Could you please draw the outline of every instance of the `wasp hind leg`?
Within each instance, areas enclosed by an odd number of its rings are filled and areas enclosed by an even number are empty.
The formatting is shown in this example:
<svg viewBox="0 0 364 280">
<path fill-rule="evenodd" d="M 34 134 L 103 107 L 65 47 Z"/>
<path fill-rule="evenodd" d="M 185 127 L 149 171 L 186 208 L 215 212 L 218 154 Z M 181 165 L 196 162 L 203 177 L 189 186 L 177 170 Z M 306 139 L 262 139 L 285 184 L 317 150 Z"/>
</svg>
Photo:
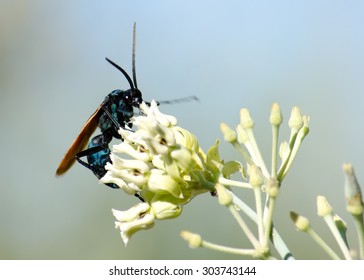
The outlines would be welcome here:
<svg viewBox="0 0 364 280">
<path fill-rule="evenodd" d="M 92 171 L 99 180 L 105 175 L 107 171 L 106 172 L 105 166 L 107 162 L 112 162 L 110 158 L 110 150 L 108 146 L 112 138 L 111 135 L 109 138 L 108 133 L 104 133 L 96 136 L 92 138 L 86 150 L 80 152 L 76 155 L 76 159 L 79 163 Z M 120 189 L 117 185 L 113 183 L 106 183 L 105 185 L 114 189 Z M 143 202 L 145 202 L 143 198 L 137 193 L 134 195 Z M 87 156 L 87 163 L 80 158 Z"/>
<path fill-rule="evenodd" d="M 111 163 L 110 154 L 110 150 L 108 145 L 112 138 L 112 136 L 107 133 L 103 133 L 92 138 L 86 150 L 80 152 L 76 154 L 76 160 L 82 165 L 91 170 L 98 179 L 101 179 L 107 172 L 105 168 L 106 163 L 109 162 Z M 111 183 L 105 184 L 112 188 L 120 188 L 116 185 Z M 87 158 L 87 162 L 81 159 L 86 156 Z"/>
</svg>

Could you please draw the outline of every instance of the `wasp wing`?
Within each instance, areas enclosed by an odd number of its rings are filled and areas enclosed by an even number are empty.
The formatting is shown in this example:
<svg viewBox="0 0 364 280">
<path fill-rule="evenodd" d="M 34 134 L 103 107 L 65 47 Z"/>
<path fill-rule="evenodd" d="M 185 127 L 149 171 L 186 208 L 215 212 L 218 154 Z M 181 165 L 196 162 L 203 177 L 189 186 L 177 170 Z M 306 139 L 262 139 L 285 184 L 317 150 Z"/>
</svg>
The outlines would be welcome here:
<svg viewBox="0 0 364 280">
<path fill-rule="evenodd" d="M 90 117 L 82 128 L 80 132 L 64 156 L 56 172 L 56 176 L 63 175 L 73 165 L 76 160 L 76 154 L 83 150 L 89 142 L 89 139 L 97 127 L 100 114 L 101 114 L 101 109 L 104 103 L 102 103 Z"/>
</svg>

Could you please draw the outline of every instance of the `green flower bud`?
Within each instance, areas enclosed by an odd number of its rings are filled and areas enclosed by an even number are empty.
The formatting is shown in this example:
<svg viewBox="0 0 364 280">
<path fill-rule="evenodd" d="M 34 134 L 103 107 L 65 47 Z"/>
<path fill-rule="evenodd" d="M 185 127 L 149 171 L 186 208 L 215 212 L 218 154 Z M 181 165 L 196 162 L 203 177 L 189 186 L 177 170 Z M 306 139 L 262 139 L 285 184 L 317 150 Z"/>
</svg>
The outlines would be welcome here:
<svg viewBox="0 0 364 280">
<path fill-rule="evenodd" d="M 152 169 L 150 173 L 150 175 L 147 187 L 149 191 L 153 192 L 157 194 L 170 194 L 175 197 L 178 198 L 183 198 L 183 195 L 181 189 L 181 183 L 175 180 L 163 170 L 156 169 Z"/>
<path fill-rule="evenodd" d="M 294 224 L 298 230 L 306 232 L 310 229 L 310 225 L 309 220 L 305 217 L 298 214 L 294 212 L 290 212 L 290 217 Z"/>
<path fill-rule="evenodd" d="M 280 146 L 279 151 L 279 155 L 282 160 L 283 163 L 286 159 L 287 159 L 290 154 L 290 148 L 288 142 L 284 141 L 283 141 Z"/>
<path fill-rule="evenodd" d="M 236 141 L 237 140 L 237 136 L 235 132 L 226 124 L 225 123 L 221 123 L 220 125 L 220 129 L 224 137 L 224 140 L 227 142 L 232 143 Z"/>
<path fill-rule="evenodd" d="M 325 197 L 323 196 L 318 196 L 317 199 L 317 208 L 318 216 L 323 217 L 324 217 L 333 213 L 333 209 L 332 208 Z"/>
<path fill-rule="evenodd" d="M 303 128 L 302 126 L 301 131 L 303 135 L 302 139 L 303 138 L 309 133 L 309 120 L 310 120 L 309 116 L 304 115 L 302 118 L 303 120 Z"/>
<path fill-rule="evenodd" d="M 345 164 L 344 163 L 343 168 L 345 175 L 345 195 L 347 203 L 347 211 L 352 214 L 355 215 L 361 215 L 363 212 L 363 204 L 362 195 L 359 183 L 358 182 L 353 168 L 351 164 Z"/>
<path fill-rule="evenodd" d="M 175 218 L 179 216 L 182 210 L 182 206 L 174 204 L 168 201 L 159 199 L 151 203 L 151 207 L 156 218 L 160 220 L 166 219 Z"/>
<path fill-rule="evenodd" d="M 180 235 L 184 240 L 188 242 L 189 246 L 192 248 L 197 248 L 202 246 L 202 239 L 200 235 L 196 234 L 186 231 L 182 231 L 180 234 Z"/>
<path fill-rule="evenodd" d="M 269 122 L 274 126 L 278 126 L 282 123 L 283 119 L 283 118 L 280 107 L 279 107 L 278 103 L 273 103 L 273 104 L 271 108 L 271 112 Z"/>
<path fill-rule="evenodd" d="M 264 183 L 264 178 L 260 168 L 255 165 L 250 165 L 248 170 L 249 178 L 249 182 L 253 187 L 257 187 L 260 188 Z"/>
<path fill-rule="evenodd" d="M 335 214 L 334 216 L 333 214 L 333 219 L 336 226 L 340 232 L 341 233 L 346 233 L 347 229 L 347 225 L 345 221 L 342 218 Z"/>
<path fill-rule="evenodd" d="M 279 193 L 279 183 L 276 179 L 270 178 L 268 185 L 266 190 L 269 196 L 273 198 L 277 197 Z"/>
<path fill-rule="evenodd" d="M 299 108 L 300 107 L 293 107 L 289 121 L 289 127 L 294 130 L 297 131 L 303 126 L 303 121 L 301 112 Z"/>
<path fill-rule="evenodd" d="M 254 122 L 250 115 L 250 112 L 246 109 L 244 108 L 240 110 L 240 123 L 243 129 L 252 129 L 254 126 Z"/>
<path fill-rule="evenodd" d="M 230 192 L 226 190 L 226 189 L 223 185 L 219 184 L 217 184 L 215 188 L 216 188 L 218 199 L 220 204 L 224 206 L 227 206 L 232 204 L 233 198 Z"/>
<path fill-rule="evenodd" d="M 172 128 L 175 134 L 176 142 L 178 144 L 194 152 L 198 152 L 200 148 L 199 149 L 199 145 L 196 136 L 194 135 L 190 132 L 189 131 L 178 126 L 176 126 Z"/>
</svg>

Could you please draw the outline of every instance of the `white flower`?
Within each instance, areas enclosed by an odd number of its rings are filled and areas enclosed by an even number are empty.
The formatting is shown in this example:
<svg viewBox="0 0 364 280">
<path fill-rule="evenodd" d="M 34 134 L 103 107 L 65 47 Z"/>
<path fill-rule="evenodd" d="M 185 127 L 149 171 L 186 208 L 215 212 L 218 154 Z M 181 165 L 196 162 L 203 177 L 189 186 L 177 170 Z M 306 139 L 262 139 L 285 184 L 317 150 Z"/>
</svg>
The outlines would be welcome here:
<svg viewBox="0 0 364 280">
<path fill-rule="evenodd" d="M 112 209 L 113 214 L 117 220 L 115 223 L 115 227 L 119 229 L 121 234 L 121 237 L 125 245 L 126 246 L 130 239 L 133 234 L 140 230 L 148 229 L 154 225 L 154 221 L 155 217 L 148 212 L 150 208 L 149 204 L 145 203 L 140 203 L 126 211 L 121 211 Z"/>
</svg>

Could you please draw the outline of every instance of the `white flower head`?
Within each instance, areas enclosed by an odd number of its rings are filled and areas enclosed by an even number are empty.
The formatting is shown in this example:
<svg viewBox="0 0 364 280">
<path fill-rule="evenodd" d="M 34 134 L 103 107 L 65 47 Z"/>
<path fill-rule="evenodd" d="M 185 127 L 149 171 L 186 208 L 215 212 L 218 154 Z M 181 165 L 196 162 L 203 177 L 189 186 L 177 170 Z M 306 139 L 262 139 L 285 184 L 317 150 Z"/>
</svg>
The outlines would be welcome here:
<svg viewBox="0 0 364 280">
<path fill-rule="evenodd" d="M 177 126 L 177 118 L 163 114 L 159 110 L 156 102 L 152 101 L 149 107 L 144 103 L 140 105 L 141 115 L 132 118 L 133 127 L 135 127 L 136 131 L 121 128 L 119 132 L 124 142 L 114 146 L 110 158 L 112 162 L 104 166 L 108 173 L 100 180 L 104 183 L 114 183 L 129 194 L 138 194 L 144 202 L 126 211 L 112 210 L 117 219 L 116 227 L 120 229 L 121 235 L 125 245 L 136 231 L 149 228 L 154 224 L 154 219 L 166 219 L 178 217 L 182 211 L 183 205 L 189 201 L 196 195 L 207 191 L 210 189 L 203 189 L 195 172 L 203 173 L 205 166 L 204 161 L 206 156 L 202 152 L 194 135 L 188 131 Z"/>
</svg>

